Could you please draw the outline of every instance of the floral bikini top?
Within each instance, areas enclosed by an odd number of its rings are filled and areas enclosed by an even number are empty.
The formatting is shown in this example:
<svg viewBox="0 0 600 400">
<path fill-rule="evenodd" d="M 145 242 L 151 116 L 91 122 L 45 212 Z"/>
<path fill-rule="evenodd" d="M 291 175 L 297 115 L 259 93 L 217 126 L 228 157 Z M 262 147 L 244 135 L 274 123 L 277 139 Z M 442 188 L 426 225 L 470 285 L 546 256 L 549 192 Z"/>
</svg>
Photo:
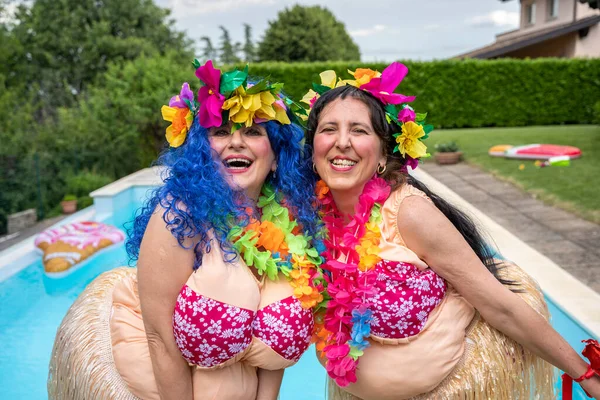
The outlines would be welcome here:
<svg viewBox="0 0 600 400">
<path fill-rule="evenodd" d="M 240 258 L 234 263 L 224 263 L 219 248 L 215 248 L 210 253 L 205 254 L 202 267 L 193 273 L 180 291 L 173 317 L 173 329 L 176 342 L 184 358 L 198 368 L 220 368 L 241 361 L 260 368 L 271 369 L 281 369 L 293 365 L 310 345 L 314 325 L 312 311 L 302 308 L 300 301 L 293 296 L 293 289 L 282 275 L 277 281 L 266 280 L 259 282 Z"/>
</svg>

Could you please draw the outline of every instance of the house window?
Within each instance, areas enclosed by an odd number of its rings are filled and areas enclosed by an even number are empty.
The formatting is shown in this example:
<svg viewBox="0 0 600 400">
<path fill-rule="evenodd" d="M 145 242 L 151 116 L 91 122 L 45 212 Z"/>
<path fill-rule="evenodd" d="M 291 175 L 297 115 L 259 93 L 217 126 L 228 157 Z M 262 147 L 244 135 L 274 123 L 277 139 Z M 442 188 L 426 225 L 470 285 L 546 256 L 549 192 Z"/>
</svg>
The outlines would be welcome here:
<svg viewBox="0 0 600 400">
<path fill-rule="evenodd" d="M 550 19 L 553 19 L 558 17 L 559 9 L 559 0 L 548 0 L 548 15 Z"/>
<path fill-rule="evenodd" d="M 526 24 L 531 25 L 535 24 L 536 6 L 535 1 L 534 3 L 526 5 Z"/>
</svg>

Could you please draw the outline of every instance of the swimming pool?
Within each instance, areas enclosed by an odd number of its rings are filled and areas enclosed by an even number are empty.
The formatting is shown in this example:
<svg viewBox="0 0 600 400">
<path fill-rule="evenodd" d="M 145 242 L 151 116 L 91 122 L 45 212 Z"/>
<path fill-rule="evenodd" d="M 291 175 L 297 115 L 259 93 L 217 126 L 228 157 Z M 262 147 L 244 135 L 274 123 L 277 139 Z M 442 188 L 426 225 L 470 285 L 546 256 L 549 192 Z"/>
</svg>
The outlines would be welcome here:
<svg viewBox="0 0 600 400">
<path fill-rule="evenodd" d="M 106 250 L 69 276 L 59 279 L 51 279 L 44 277 L 41 259 L 30 264 L 11 277 L 0 283 L 0 347 L 0 399 L 47 399 L 46 382 L 50 357 L 56 330 L 67 310 L 87 284 L 102 272 L 126 264 L 126 252 L 123 244 Z M 313 350 L 309 349 L 297 365 L 286 370 L 280 396 L 281 400 L 325 400 L 325 373 L 318 364 Z M 149 188 L 132 188 L 112 199 L 118 211 L 108 214 L 104 209 L 96 210 L 102 221 L 122 228 L 124 223 L 128 223 Z M 581 340 L 592 336 L 549 300 L 553 325 L 578 352 L 583 348 Z M 575 385 L 574 399 L 586 399 L 579 385 Z"/>
</svg>

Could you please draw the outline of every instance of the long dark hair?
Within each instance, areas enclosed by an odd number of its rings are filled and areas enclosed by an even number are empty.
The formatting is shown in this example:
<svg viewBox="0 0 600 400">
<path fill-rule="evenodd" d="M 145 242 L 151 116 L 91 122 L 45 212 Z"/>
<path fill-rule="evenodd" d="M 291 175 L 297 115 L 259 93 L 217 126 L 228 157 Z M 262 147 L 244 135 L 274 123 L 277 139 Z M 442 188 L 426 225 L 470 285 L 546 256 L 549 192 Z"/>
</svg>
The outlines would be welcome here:
<svg viewBox="0 0 600 400">
<path fill-rule="evenodd" d="M 386 117 L 383 103 L 369 93 L 350 85 L 346 85 L 327 91 L 316 101 L 311 110 L 307 124 L 307 144 L 312 148 L 316 131 L 321 113 L 328 104 L 337 99 L 353 98 L 362 101 L 370 111 L 371 122 L 374 130 L 382 142 L 382 148 L 387 159 L 386 170 L 381 176 L 391 185 L 394 190 L 405 184 L 411 185 L 425 193 L 439 210 L 446 216 L 463 237 L 481 261 L 497 280 L 506 285 L 514 286 L 515 282 L 501 278 L 498 272 L 500 268 L 496 260 L 497 254 L 492 248 L 490 243 L 485 240 L 482 232 L 473 221 L 464 213 L 434 193 L 420 181 L 406 173 L 405 160 L 399 152 L 394 153 L 393 150 L 396 144 L 393 135 L 402 129 L 394 123 L 388 123 Z"/>
</svg>

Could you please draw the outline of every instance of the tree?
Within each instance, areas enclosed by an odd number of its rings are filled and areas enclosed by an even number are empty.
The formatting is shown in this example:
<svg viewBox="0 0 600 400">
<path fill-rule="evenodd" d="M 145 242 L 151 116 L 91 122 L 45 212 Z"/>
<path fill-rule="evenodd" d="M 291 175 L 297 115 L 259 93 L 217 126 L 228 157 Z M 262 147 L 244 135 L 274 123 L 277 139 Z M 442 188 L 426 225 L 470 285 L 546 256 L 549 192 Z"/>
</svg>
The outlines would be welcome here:
<svg viewBox="0 0 600 400">
<path fill-rule="evenodd" d="M 204 36 L 199 39 L 204 43 L 203 51 L 201 56 L 204 61 L 211 60 L 216 61 L 217 59 L 217 52 L 215 48 L 213 47 L 212 42 L 210 38 L 206 36 Z"/>
<path fill-rule="evenodd" d="M 12 31 L 26 51 L 23 63 L 27 66 L 21 75 L 31 91 L 38 93 L 38 101 L 44 105 L 45 114 L 54 114 L 56 107 L 73 105 L 89 83 L 106 70 L 109 63 L 131 60 L 143 54 L 164 53 L 172 49 L 191 56 L 189 49 L 190 44 L 183 34 L 172 29 L 173 24 L 168 18 L 170 11 L 157 6 L 150 0 L 35 0 L 29 8 L 21 4 L 16 14 L 16 23 Z M 45 119 L 43 114 L 39 119 Z"/>
<path fill-rule="evenodd" d="M 251 26 L 245 22 L 244 26 L 245 42 L 242 50 L 244 55 L 245 61 L 248 62 L 253 62 L 255 59 L 255 51 L 256 53 L 255 47 L 252 41 Z"/>
<path fill-rule="evenodd" d="M 236 50 L 232 44 L 229 32 L 224 26 L 219 26 L 222 32 L 221 38 L 220 55 L 220 62 L 224 64 L 232 64 L 240 61 L 236 54 Z"/>
<path fill-rule="evenodd" d="M 305 6 L 295 5 L 294 7 L 280 11 L 275 21 L 269 21 L 269 26 L 265 33 L 262 41 L 258 47 L 258 58 L 262 61 L 277 61 L 292 62 L 296 61 L 359 60 L 360 56 L 359 48 L 346 31 L 344 24 L 338 21 L 330 11 L 320 6 Z"/>
<path fill-rule="evenodd" d="M 188 56 L 173 51 L 164 55 L 142 56 L 126 63 L 112 63 L 104 74 L 89 88 L 85 98 L 80 100 L 77 107 L 61 110 L 58 121 L 51 136 L 59 147 L 95 155 L 88 160 L 87 165 L 102 173 L 116 177 L 122 176 L 148 166 L 165 144 L 165 130 L 168 125 L 162 118 L 160 110 L 162 105 L 168 104 L 170 98 L 179 93 L 183 82 L 188 82 L 195 93 L 199 88 L 198 80 L 194 75 L 194 69 Z"/>
</svg>

